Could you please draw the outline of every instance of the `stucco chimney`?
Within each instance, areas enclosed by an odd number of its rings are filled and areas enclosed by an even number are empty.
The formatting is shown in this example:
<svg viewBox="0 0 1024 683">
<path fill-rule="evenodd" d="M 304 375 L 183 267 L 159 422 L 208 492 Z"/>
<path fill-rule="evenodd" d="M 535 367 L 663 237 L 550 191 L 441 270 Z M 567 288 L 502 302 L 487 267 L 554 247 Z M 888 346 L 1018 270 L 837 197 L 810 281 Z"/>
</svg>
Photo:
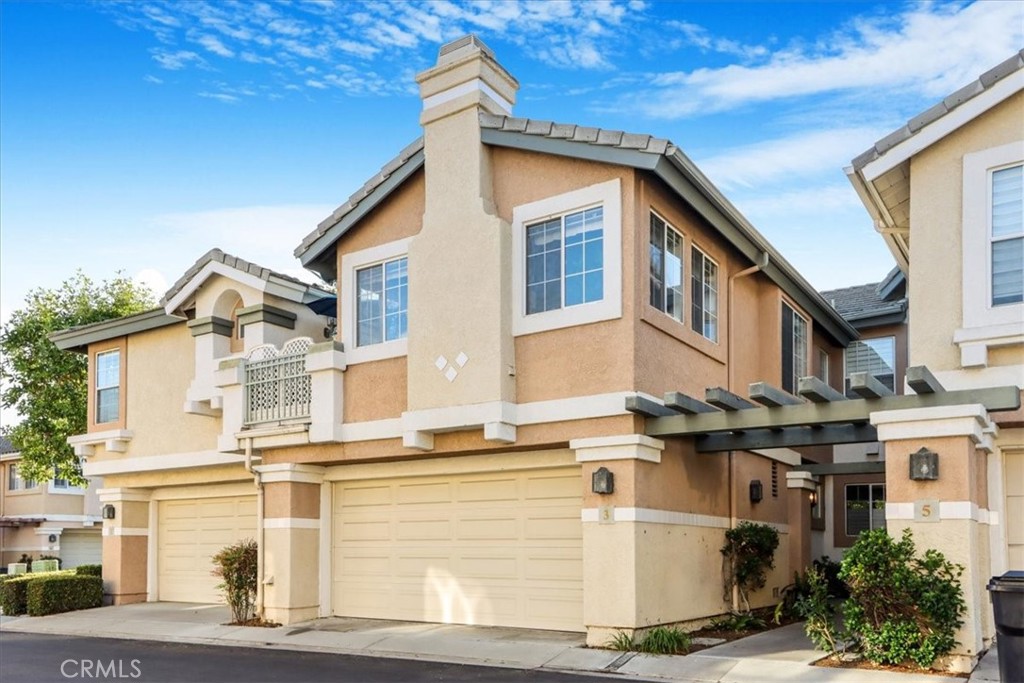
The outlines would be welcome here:
<svg viewBox="0 0 1024 683">
<path fill-rule="evenodd" d="M 511 232 L 509 224 L 498 216 L 494 205 L 490 149 L 481 142 L 480 113 L 510 114 L 519 83 L 495 60 L 493 52 L 475 36 L 466 36 L 441 47 L 436 65 L 417 76 L 424 107 L 420 119 L 423 126 L 425 165 L 425 207 L 422 229 L 409 246 L 408 411 L 514 401 L 514 363 L 511 324 L 510 270 Z M 487 434 L 514 438 L 514 430 L 497 418 L 481 420 Z M 410 435 L 405 442 L 429 448 L 428 435 Z"/>
</svg>

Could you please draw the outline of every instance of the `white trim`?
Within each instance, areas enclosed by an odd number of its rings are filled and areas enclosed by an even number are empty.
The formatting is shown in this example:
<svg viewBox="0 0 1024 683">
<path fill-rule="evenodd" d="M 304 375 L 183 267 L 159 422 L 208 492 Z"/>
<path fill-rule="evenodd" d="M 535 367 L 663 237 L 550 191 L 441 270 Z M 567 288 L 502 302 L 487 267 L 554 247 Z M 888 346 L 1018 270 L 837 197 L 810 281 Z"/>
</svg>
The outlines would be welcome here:
<svg viewBox="0 0 1024 683">
<path fill-rule="evenodd" d="M 576 452 L 576 462 L 594 462 L 612 460 L 634 459 L 657 463 L 661 463 L 661 454 L 665 446 L 664 441 L 638 434 L 631 434 L 619 436 L 587 438 L 571 440 L 569 447 Z"/>
<path fill-rule="evenodd" d="M 1017 385 L 1019 389 L 1024 387 L 1024 374 L 1020 365 L 1012 366 L 997 366 L 965 370 L 933 371 L 934 375 L 947 390 L 982 388 Z"/>
<path fill-rule="evenodd" d="M 749 452 L 779 463 L 791 466 L 796 466 L 801 464 L 802 460 L 800 454 L 793 450 L 788 448 L 774 448 L 772 449 L 751 449 Z"/>
<path fill-rule="evenodd" d="M 0 462 L 17 461 L 21 460 L 21 455 L 20 450 L 19 452 L 15 452 L 0 454 Z"/>
<path fill-rule="evenodd" d="M 612 507 L 612 522 L 647 523 L 722 529 L 730 529 L 730 518 L 723 516 L 707 515 L 649 508 L 627 507 Z M 600 508 L 582 508 L 581 513 L 581 521 L 585 523 L 599 523 L 599 514 Z M 740 522 L 749 522 L 768 525 L 780 533 L 786 534 L 790 533 L 788 524 L 745 519 Z"/>
<path fill-rule="evenodd" d="M 242 455 L 224 453 L 212 450 L 205 451 L 149 456 L 143 456 L 83 463 L 83 474 L 87 477 L 126 473 L 167 470 L 230 464 L 242 465 L 243 459 Z"/>
<path fill-rule="evenodd" d="M 102 531 L 102 536 L 149 536 L 149 529 L 145 527 L 104 527 Z"/>
<path fill-rule="evenodd" d="M 320 529 L 321 524 L 319 519 L 302 518 L 263 518 L 263 529 Z"/>
<path fill-rule="evenodd" d="M 882 175 L 985 112 L 999 104 L 1024 88 L 1024 71 L 1016 71 L 958 107 L 929 124 L 907 139 L 888 150 L 877 159 L 865 165 L 860 171 L 867 180 L 873 181 Z"/>
<path fill-rule="evenodd" d="M 251 478 L 243 482 L 237 482 L 209 485 L 187 485 L 161 488 L 153 490 L 151 499 L 155 501 L 200 499 L 230 497 L 257 496 L 255 484 Z"/>
<path fill-rule="evenodd" d="M 962 306 L 964 330 L 958 330 L 954 340 L 970 336 L 972 328 L 989 328 L 1006 325 L 1013 326 L 1013 333 L 1018 336 L 1024 333 L 1024 303 L 992 306 L 991 283 L 992 278 L 991 259 L 991 203 L 992 195 L 991 180 L 992 172 L 1000 168 L 1024 163 L 1024 139 L 1007 144 L 963 155 L 962 238 Z M 996 342 L 997 337 L 979 339 L 976 335 L 971 341 Z M 972 277 L 967 274 L 985 274 Z M 1024 80 L 1024 72 L 1018 73 Z"/>
<path fill-rule="evenodd" d="M 622 318 L 622 229 L 621 186 L 620 179 L 611 180 L 519 206 L 513 207 L 512 230 L 512 266 L 513 310 L 512 327 L 514 336 L 614 319 Z M 526 225 L 581 209 L 599 206 L 603 206 L 603 273 L 604 291 L 602 300 L 526 315 Z"/>
<path fill-rule="evenodd" d="M 973 501 L 939 501 L 939 521 L 956 520 L 970 520 L 983 524 L 998 524 L 998 518 L 997 514 L 979 506 Z M 903 520 L 913 521 L 915 517 L 915 502 L 887 502 L 885 509 L 886 520 L 898 521 Z"/>
<path fill-rule="evenodd" d="M 963 405 L 873 412 L 870 416 L 870 423 L 877 427 L 879 441 L 886 442 L 897 440 L 922 439 L 952 436 L 968 436 L 974 443 L 976 448 L 992 452 L 994 448 L 993 440 L 998 434 L 998 427 L 993 423 L 983 405 L 979 404 L 965 404 Z"/>
<path fill-rule="evenodd" d="M 811 491 L 816 491 L 819 484 L 819 478 L 809 472 L 800 471 L 786 473 L 786 485 L 787 489 L 801 489 Z"/>
<path fill-rule="evenodd" d="M 117 429 L 98 432 L 92 432 L 68 437 L 66 441 L 73 449 L 76 456 L 88 457 L 94 455 L 96 445 L 103 444 L 108 452 L 125 453 L 128 444 L 133 437 L 133 431 L 125 429 Z"/>
<path fill-rule="evenodd" d="M 86 493 L 86 489 L 68 484 L 65 488 L 57 488 L 53 479 L 48 482 L 47 490 L 48 494 L 57 495 L 83 495 Z"/>
<path fill-rule="evenodd" d="M 333 561 L 333 494 L 334 486 L 325 480 L 321 485 L 320 492 L 320 528 L 318 554 L 319 558 L 318 570 L 319 617 L 331 616 L 333 612 L 332 601 Z"/>
<path fill-rule="evenodd" d="M 516 404 L 516 425 L 521 426 L 629 414 L 625 409 L 625 398 L 632 396 L 639 396 L 661 402 L 661 400 L 640 392 L 626 391 Z"/>
<path fill-rule="evenodd" d="M 318 484 L 322 483 L 325 471 L 323 467 L 289 463 L 280 463 L 276 464 L 259 465 L 252 468 L 261 474 L 261 482 L 266 483 L 277 483 L 284 482 Z"/>
<path fill-rule="evenodd" d="M 309 288 L 271 275 L 268 281 L 224 264 L 218 261 L 210 261 L 195 275 L 190 278 L 188 282 L 163 308 L 168 315 L 173 315 L 176 310 L 183 305 L 210 276 L 216 274 L 238 283 L 243 284 L 265 294 L 270 294 L 295 303 L 305 303 Z"/>
<path fill-rule="evenodd" d="M 159 600 L 159 505 L 149 505 L 148 520 L 150 532 L 147 544 L 147 601 L 154 602 Z"/>
<path fill-rule="evenodd" d="M 470 93 L 477 92 L 482 92 L 490 98 L 509 116 L 512 112 L 512 104 L 481 79 L 477 78 L 462 83 L 430 96 L 423 100 L 423 107 L 424 111 L 448 102 Z"/>
<path fill-rule="evenodd" d="M 341 301 L 341 328 L 346 361 L 348 365 L 397 357 L 406 356 L 408 352 L 408 338 L 374 344 L 360 347 L 356 346 L 356 296 L 355 275 L 357 270 L 392 259 L 408 255 L 410 242 L 414 238 L 410 237 L 342 255 L 338 285 Z"/>
</svg>

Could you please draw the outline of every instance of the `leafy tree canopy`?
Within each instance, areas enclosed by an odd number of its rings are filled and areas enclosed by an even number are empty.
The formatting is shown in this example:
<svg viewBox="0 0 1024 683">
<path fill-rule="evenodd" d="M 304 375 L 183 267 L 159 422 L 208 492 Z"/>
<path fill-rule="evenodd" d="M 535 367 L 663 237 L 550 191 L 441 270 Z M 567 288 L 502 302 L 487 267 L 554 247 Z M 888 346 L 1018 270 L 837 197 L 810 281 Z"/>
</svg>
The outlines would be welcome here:
<svg viewBox="0 0 1024 683">
<path fill-rule="evenodd" d="M 87 360 L 84 355 L 59 350 L 49 338 L 53 332 L 137 313 L 154 307 L 153 296 L 149 289 L 119 275 L 112 280 L 95 283 L 80 270 L 56 289 L 37 288 L 27 295 L 25 306 L 14 312 L 0 334 L 0 401 L 4 408 L 15 408 L 23 418 L 18 425 L 2 427 L 4 434 L 21 453 L 20 475 L 25 479 L 47 481 L 55 476 L 80 484 L 84 482 L 78 462 L 66 440 L 69 436 L 87 432 Z"/>
</svg>

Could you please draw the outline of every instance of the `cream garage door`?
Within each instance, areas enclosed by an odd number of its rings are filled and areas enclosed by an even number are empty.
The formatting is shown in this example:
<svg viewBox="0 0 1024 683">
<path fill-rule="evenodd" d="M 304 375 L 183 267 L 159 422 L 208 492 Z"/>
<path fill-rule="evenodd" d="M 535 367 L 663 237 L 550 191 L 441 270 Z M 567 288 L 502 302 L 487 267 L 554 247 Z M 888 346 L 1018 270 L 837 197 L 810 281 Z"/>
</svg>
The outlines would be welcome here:
<svg viewBox="0 0 1024 683">
<path fill-rule="evenodd" d="M 216 587 L 220 580 L 211 574 L 213 567 L 211 558 L 224 547 L 242 539 L 254 539 L 256 532 L 256 496 L 251 496 L 226 497 L 160 501 L 158 509 L 158 599 L 163 601 L 208 603 L 224 601 Z"/>
<path fill-rule="evenodd" d="M 1019 570 L 1024 570 L 1024 451 L 1007 451 L 1005 453 L 1005 484 L 1006 508 L 1005 512 L 1009 568 Z"/>
<path fill-rule="evenodd" d="M 93 530 L 71 530 L 65 529 L 60 536 L 60 549 L 61 567 L 66 570 L 85 564 L 102 564 L 102 542 L 101 529 L 97 528 Z"/>
<path fill-rule="evenodd" d="M 335 615 L 344 616 L 582 631 L 582 572 L 581 475 L 579 467 L 474 474 L 342 482 L 334 485 L 332 601 Z"/>
</svg>

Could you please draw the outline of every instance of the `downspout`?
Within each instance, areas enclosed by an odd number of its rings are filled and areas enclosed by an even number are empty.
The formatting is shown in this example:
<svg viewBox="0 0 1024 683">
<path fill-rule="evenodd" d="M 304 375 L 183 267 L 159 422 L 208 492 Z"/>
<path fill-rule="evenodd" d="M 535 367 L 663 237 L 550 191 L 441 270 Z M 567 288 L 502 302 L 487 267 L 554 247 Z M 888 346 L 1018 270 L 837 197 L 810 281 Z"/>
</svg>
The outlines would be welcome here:
<svg viewBox="0 0 1024 683">
<path fill-rule="evenodd" d="M 257 491 L 257 580 L 256 613 L 258 619 L 262 620 L 264 616 L 264 543 L 265 537 L 263 520 L 264 496 L 263 484 L 260 472 L 254 470 L 252 463 L 253 451 L 252 438 L 245 438 L 245 470 L 253 475 Z"/>
<path fill-rule="evenodd" d="M 765 251 L 761 255 L 758 263 L 729 277 L 727 284 L 728 325 L 728 337 L 726 346 L 727 356 L 727 390 L 732 392 L 734 388 L 733 346 L 734 332 L 734 281 L 761 271 L 769 264 L 769 253 Z M 730 529 L 736 528 L 738 522 L 738 503 L 734 488 L 735 476 L 735 453 L 731 449 L 728 453 L 728 478 Z M 733 585 L 732 592 L 732 611 L 736 613 L 739 609 L 739 594 L 737 585 Z"/>
</svg>

